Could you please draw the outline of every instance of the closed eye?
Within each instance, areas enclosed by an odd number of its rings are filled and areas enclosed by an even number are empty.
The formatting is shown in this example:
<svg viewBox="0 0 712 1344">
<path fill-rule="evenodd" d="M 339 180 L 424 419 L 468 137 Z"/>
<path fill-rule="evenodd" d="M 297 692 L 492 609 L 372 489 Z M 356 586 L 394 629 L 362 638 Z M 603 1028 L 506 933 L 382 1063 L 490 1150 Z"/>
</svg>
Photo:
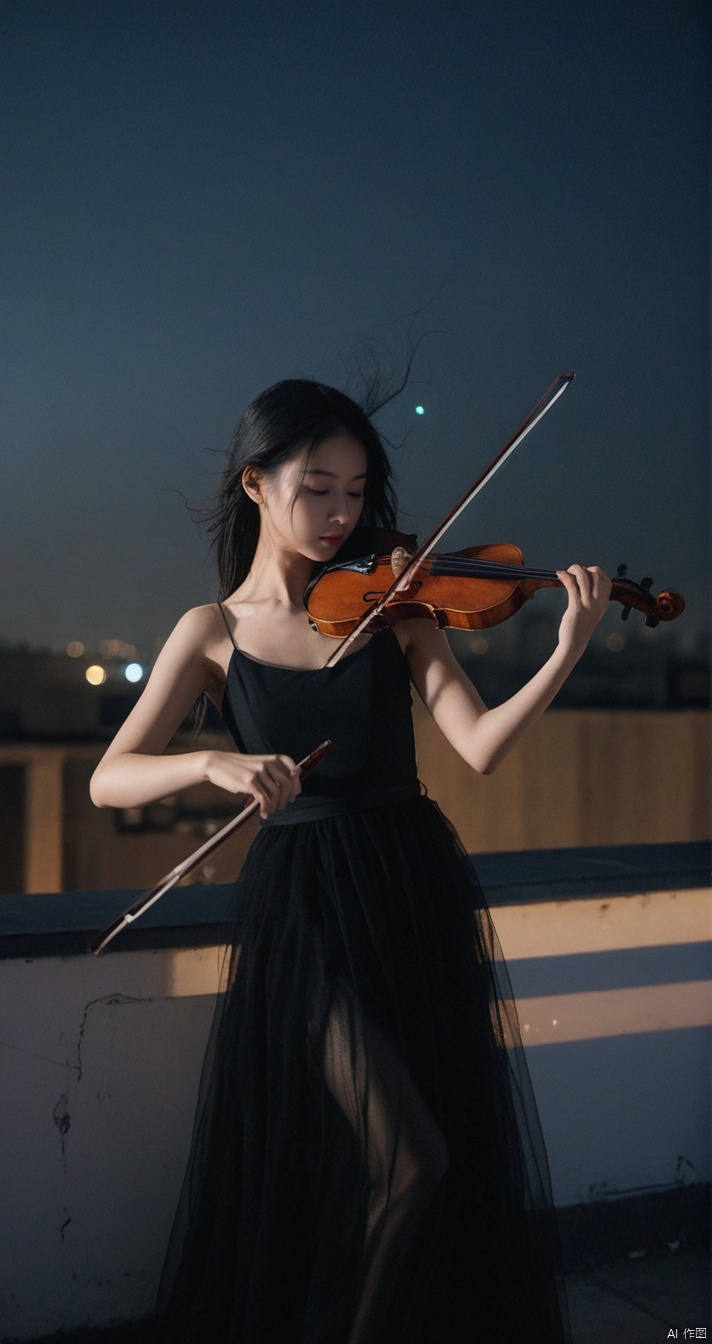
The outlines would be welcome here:
<svg viewBox="0 0 712 1344">
<path fill-rule="evenodd" d="M 327 490 L 320 490 L 304 485 L 303 488 L 306 492 L 314 496 L 325 496 L 331 493 Z M 346 493 L 351 498 L 359 500 L 364 498 L 363 492 L 359 491 L 350 491 Z"/>
</svg>

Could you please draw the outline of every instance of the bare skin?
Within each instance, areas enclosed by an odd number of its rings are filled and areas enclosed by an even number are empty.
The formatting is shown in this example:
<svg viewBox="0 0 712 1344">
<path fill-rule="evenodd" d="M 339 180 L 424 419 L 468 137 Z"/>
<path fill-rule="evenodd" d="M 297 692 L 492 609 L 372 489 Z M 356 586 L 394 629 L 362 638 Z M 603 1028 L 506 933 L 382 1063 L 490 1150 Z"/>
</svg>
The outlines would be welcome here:
<svg viewBox="0 0 712 1344">
<path fill-rule="evenodd" d="M 323 440 L 307 460 L 305 447 L 268 479 L 251 466 L 243 474 L 243 485 L 260 510 L 260 536 L 248 579 L 222 604 L 241 651 L 268 663 L 297 668 L 320 668 L 335 645 L 332 639 L 311 629 L 302 602 L 303 591 L 318 565 L 332 560 L 359 520 L 366 470 L 366 452 L 357 440 L 345 435 Z M 289 755 L 247 755 L 232 751 L 201 750 L 166 756 L 165 749 L 197 697 L 204 691 L 220 706 L 233 648 L 217 606 L 210 604 L 189 610 L 178 623 L 160 653 L 144 693 L 107 750 L 92 778 L 91 795 L 96 806 L 128 807 L 148 804 L 206 780 L 233 794 L 245 794 L 259 801 L 262 818 L 289 804 L 301 790 L 295 763 Z M 555 650 L 540 670 L 507 702 L 488 710 L 452 654 L 445 634 L 425 619 L 399 622 L 394 628 L 421 698 L 448 740 L 475 771 L 488 775 L 496 768 L 548 706 L 583 653 L 608 604 L 611 582 L 601 569 L 576 564 L 557 574 L 569 596 Z"/>
</svg>

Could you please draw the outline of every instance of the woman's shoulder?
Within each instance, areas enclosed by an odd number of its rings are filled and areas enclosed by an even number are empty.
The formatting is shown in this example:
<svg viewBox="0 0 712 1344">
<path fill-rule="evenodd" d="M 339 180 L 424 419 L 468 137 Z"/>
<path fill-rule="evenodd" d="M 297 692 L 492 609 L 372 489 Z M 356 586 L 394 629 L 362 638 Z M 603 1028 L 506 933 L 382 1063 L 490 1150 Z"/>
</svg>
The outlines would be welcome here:
<svg viewBox="0 0 712 1344">
<path fill-rule="evenodd" d="M 213 602 L 188 609 L 177 621 L 166 642 L 171 645 L 174 651 L 179 651 L 187 655 L 201 653 L 225 636 L 225 628 L 217 602 Z"/>
<path fill-rule="evenodd" d="M 213 694 L 217 688 L 221 689 L 225 679 L 225 665 L 229 658 L 229 637 L 218 604 L 214 602 L 190 608 L 179 618 L 163 646 L 158 662 L 169 665 L 177 671 L 182 668 L 200 683 L 200 689 Z"/>
<path fill-rule="evenodd" d="M 191 664 L 195 667 L 201 664 L 211 677 L 223 661 L 223 646 L 228 639 L 226 627 L 217 603 L 213 602 L 188 609 L 178 620 L 164 644 L 161 653 L 168 656 L 174 664 Z"/>
<path fill-rule="evenodd" d="M 221 616 L 219 604 L 216 601 L 189 608 L 178 620 L 173 633 L 179 632 L 183 638 L 189 639 L 208 635 L 212 632 L 224 631 L 224 623 Z"/>
</svg>

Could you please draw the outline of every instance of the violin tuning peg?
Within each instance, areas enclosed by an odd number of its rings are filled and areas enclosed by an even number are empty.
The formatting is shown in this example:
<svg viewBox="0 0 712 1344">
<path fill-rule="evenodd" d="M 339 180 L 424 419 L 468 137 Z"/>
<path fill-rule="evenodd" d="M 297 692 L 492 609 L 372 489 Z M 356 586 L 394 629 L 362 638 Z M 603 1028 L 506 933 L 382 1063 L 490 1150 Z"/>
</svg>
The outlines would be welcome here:
<svg viewBox="0 0 712 1344">
<path fill-rule="evenodd" d="M 647 615 L 645 621 L 646 626 L 653 628 L 657 627 L 660 623 L 659 618 L 653 615 Z"/>
<path fill-rule="evenodd" d="M 621 579 L 625 578 L 627 573 L 627 565 L 622 564 L 617 567 L 617 578 Z"/>
<path fill-rule="evenodd" d="M 647 591 L 652 587 L 653 583 L 653 579 L 649 577 L 641 578 L 640 587 Z"/>
<path fill-rule="evenodd" d="M 627 621 L 629 617 L 632 607 L 629 605 L 624 605 L 621 614 L 621 618 L 623 621 Z"/>
</svg>

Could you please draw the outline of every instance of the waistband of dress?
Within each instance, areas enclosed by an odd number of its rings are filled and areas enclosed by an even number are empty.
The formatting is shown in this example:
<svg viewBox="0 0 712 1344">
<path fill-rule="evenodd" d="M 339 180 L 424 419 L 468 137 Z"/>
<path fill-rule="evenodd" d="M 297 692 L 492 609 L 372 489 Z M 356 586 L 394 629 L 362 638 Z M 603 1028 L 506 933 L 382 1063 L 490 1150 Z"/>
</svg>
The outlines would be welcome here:
<svg viewBox="0 0 712 1344">
<path fill-rule="evenodd" d="M 352 814 L 383 805 L 421 798 L 420 783 L 416 783 L 400 786 L 384 786 L 357 793 L 352 793 L 342 797 L 301 795 L 286 808 L 259 822 L 261 827 L 268 827 L 290 825 Z"/>
</svg>

